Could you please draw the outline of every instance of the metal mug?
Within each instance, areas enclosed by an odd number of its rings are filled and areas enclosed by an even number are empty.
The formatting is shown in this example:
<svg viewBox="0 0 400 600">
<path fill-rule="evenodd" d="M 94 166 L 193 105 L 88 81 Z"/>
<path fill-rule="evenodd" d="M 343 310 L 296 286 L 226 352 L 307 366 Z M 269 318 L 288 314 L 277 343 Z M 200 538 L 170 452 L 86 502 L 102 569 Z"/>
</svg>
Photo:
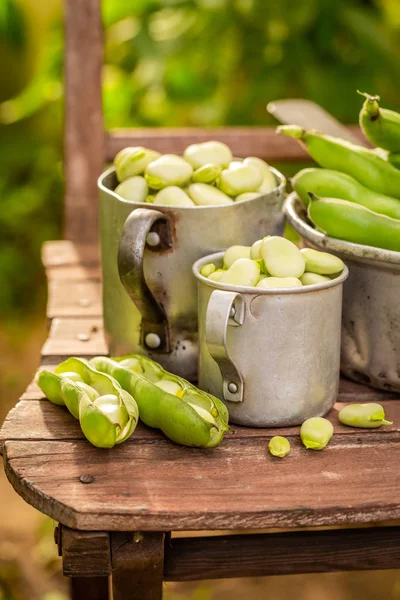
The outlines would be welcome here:
<svg viewBox="0 0 400 600">
<path fill-rule="evenodd" d="M 207 263 L 222 264 L 223 253 L 217 253 L 198 260 L 192 269 L 198 281 L 199 307 L 199 386 L 225 402 L 229 410 L 231 421 L 237 424 L 256 427 L 270 427 L 299 425 L 308 417 L 325 415 L 335 402 L 338 391 L 340 364 L 340 330 L 343 283 L 348 275 L 347 266 L 340 276 L 328 282 L 297 288 L 270 289 L 234 286 L 210 280 L 200 275 L 200 269 Z"/>
<path fill-rule="evenodd" d="M 400 391 L 400 304 L 399 300 L 400 280 L 400 252 L 391 251 L 352 243 L 329 237 L 317 231 L 309 225 L 305 217 L 303 205 L 294 192 L 287 199 L 285 206 L 285 213 L 289 222 L 302 237 L 307 245 L 331 252 L 341 257 L 349 267 L 350 275 L 344 286 L 343 305 L 341 360 L 341 370 L 349 378 L 376 388 L 395 391 Z"/>
<path fill-rule="evenodd" d="M 113 192 L 118 182 L 113 168 L 103 173 L 98 182 L 100 193 L 100 230 L 103 277 L 103 303 L 105 332 L 111 354 L 115 355 L 133 352 L 145 354 L 159 362 L 166 368 L 190 380 L 197 379 L 198 344 L 197 339 L 197 296 L 196 283 L 192 274 L 192 265 L 199 257 L 234 244 L 251 244 L 256 239 L 270 233 L 279 233 L 283 225 L 282 207 L 285 190 L 285 178 L 273 168 L 278 187 L 269 193 L 247 201 L 226 205 L 203 207 L 153 207 L 149 204 L 126 201 Z"/>
</svg>

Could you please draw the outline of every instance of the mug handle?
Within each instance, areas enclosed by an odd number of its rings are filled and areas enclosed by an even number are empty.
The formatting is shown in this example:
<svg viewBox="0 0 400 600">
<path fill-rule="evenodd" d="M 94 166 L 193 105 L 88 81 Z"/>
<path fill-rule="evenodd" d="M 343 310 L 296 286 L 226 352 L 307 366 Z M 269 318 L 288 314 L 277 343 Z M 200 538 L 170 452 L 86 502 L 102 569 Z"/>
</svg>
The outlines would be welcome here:
<svg viewBox="0 0 400 600">
<path fill-rule="evenodd" d="M 120 240 L 118 255 L 118 268 L 120 279 L 128 294 L 137 307 L 142 316 L 141 341 L 143 347 L 165 353 L 170 352 L 170 346 L 168 320 L 164 309 L 157 301 L 150 290 L 145 280 L 143 262 L 145 248 L 155 251 L 164 251 L 172 247 L 172 241 L 168 219 L 164 213 L 156 210 L 144 208 L 139 208 L 132 211 L 127 218 L 124 225 Z"/>
<path fill-rule="evenodd" d="M 207 348 L 211 356 L 217 363 L 221 372 L 223 383 L 223 399 L 232 402 L 239 402 L 243 401 L 243 379 L 236 365 L 230 356 L 227 345 L 227 333 L 228 327 L 235 327 L 240 326 L 244 323 L 245 305 L 242 295 L 238 293 L 219 290 L 214 290 L 209 299 L 206 314 L 205 339 Z"/>
</svg>

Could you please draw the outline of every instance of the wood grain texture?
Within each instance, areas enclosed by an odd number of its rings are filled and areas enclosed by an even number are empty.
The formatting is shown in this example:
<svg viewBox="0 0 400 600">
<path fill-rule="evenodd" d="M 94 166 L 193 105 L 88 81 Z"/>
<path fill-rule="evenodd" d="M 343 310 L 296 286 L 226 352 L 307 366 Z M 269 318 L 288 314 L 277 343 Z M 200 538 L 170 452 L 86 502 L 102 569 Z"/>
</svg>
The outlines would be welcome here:
<svg viewBox="0 0 400 600">
<path fill-rule="evenodd" d="M 393 475 L 394 466 L 400 462 L 399 434 L 386 435 L 383 444 L 380 435 L 371 432 L 362 436 L 337 434 L 323 452 L 306 451 L 297 436 L 291 437 L 292 451 L 283 461 L 268 455 L 265 438 L 228 439 L 217 449 L 203 450 L 180 447 L 163 440 L 134 440 L 109 450 L 97 449 L 82 441 L 53 442 L 49 441 L 5 441 L 4 459 L 7 476 L 18 493 L 36 508 L 69 527 L 86 530 L 135 531 L 195 530 L 208 529 L 251 529 L 277 527 L 319 526 L 378 522 L 400 519 L 400 479 Z M 79 477 L 87 473 L 94 479 L 90 485 L 82 484 Z"/>
<path fill-rule="evenodd" d="M 46 241 L 42 247 L 42 262 L 46 269 L 64 266 L 91 265 L 95 265 L 100 263 L 100 254 L 98 245 L 91 243 L 75 243 L 68 240 Z"/>
<path fill-rule="evenodd" d="M 113 572 L 112 576 L 113 600 L 162 600 L 162 591 L 164 556 L 164 533 L 159 532 L 139 533 L 132 533 L 116 532 L 111 535 L 111 541 Z"/>
<path fill-rule="evenodd" d="M 382 527 L 373 529 L 357 529 L 321 531 L 301 531 L 297 532 L 203 537 L 173 539 L 166 545 L 164 575 L 165 581 L 189 581 L 207 579 L 238 577 L 256 577 L 260 576 L 359 570 L 396 569 L 400 567 L 400 527 Z"/>
<path fill-rule="evenodd" d="M 64 576 L 73 577 L 108 577 L 112 571 L 110 538 L 108 532 L 98 531 L 78 531 L 61 525 L 61 540 L 63 571 Z"/>
<path fill-rule="evenodd" d="M 101 273 L 100 266 L 96 265 L 86 265 L 81 264 L 77 265 L 53 267 L 46 268 L 46 274 L 48 281 L 60 280 L 73 282 L 87 280 L 99 281 L 101 277 Z"/>
<path fill-rule="evenodd" d="M 72 577 L 70 581 L 71 600 L 110 600 L 109 591 L 109 577 Z"/>
<path fill-rule="evenodd" d="M 102 316 L 101 285 L 98 281 L 74 281 L 54 280 L 49 282 L 47 313 L 48 318 L 63 317 L 85 317 Z"/>
<path fill-rule="evenodd" d="M 65 39 L 66 43 L 65 62 L 65 144 L 64 148 L 66 193 L 65 204 L 65 234 L 68 239 L 75 241 L 96 241 L 98 236 L 97 179 L 102 170 L 104 158 L 104 140 L 102 110 L 101 75 L 103 56 L 103 41 L 100 6 L 100 0 L 67 0 L 65 15 Z"/>
<path fill-rule="evenodd" d="M 97 317 L 90 318 L 80 318 L 74 319 L 66 318 L 64 319 L 54 318 L 51 324 L 49 335 L 42 349 L 42 362 L 49 364 L 56 364 L 70 356 L 75 356 L 88 357 L 107 354 L 108 350 L 103 331 L 102 319 Z"/>
<path fill-rule="evenodd" d="M 145 128 L 126 130 L 113 130 L 106 135 L 106 160 L 112 162 L 117 152 L 123 148 L 129 146 L 143 145 L 164 153 L 173 153 L 182 154 L 184 150 L 189 144 L 202 142 L 214 139 L 225 143 L 231 148 L 234 155 L 240 157 L 257 156 L 269 161 L 295 161 L 308 159 L 308 155 L 296 140 L 275 134 L 276 127 L 223 127 L 221 128 Z M 361 139 L 364 139 L 358 126 L 350 126 L 350 130 Z"/>
</svg>

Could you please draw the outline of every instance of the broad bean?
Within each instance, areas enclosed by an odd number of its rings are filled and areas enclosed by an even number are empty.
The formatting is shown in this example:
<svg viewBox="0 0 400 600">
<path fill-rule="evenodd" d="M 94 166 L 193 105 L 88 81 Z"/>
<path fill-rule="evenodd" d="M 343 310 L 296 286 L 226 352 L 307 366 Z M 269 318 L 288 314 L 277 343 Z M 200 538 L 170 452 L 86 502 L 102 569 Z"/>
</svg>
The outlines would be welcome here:
<svg viewBox="0 0 400 600">
<path fill-rule="evenodd" d="M 223 259 L 223 265 L 225 269 L 228 269 L 234 262 L 240 258 L 251 258 L 251 248 L 248 246 L 235 245 L 230 247 L 225 251 Z"/>
<path fill-rule="evenodd" d="M 247 258 L 239 258 L 225 271 L 221 277 L 220 282 L 232 285 L 245 286 L 254 286 L 258 283 L 260 276 L 260 268 L 258 262 Z"/>
<path fill-rule="evenodd" d="M 302 425 L 300 431 L 300 436 L 304 446 L 308 449 L 317 450 L 321 450 L 325 448 L 329 442 L 334 432 L 333 424 L 327 419 L 320 417 L 314 417 L 306 420 Z"/>
<path fill-rule="evenodd" d="M 305 271 L 322 275 L 327 275 L 338 274 L 342 272 L 344 268 L 344 262 L 338 257 L 328 253 L 309 248 L 304 248 L 300 251 L 305 261 Z"/>
<path fill-rule="evenodd" d="M 219 282 L 221 280 L 222 276 L 225 271 L 223 269 L 219 269 L 209 275 L 208 278 L 209 279 L 213 281 Z"/>
<path fill-rule="evenodd" d="M 232 153 L 229 147 L 223 143 L 216 141 L 203 142 L 205 143 L 193 144 L 187 147 L 184 152 L 184 158 L 195 170 L 204 165 L 212 163 L 212 164 L 219 165 L 224 168 L 227 167 L 232 160 Z"/>
<path fill-rule="evenodd" d="M 400 114 L 394 111 L 382 108 L 379 106 L 380 96 L 374 96 L 361 92 L 357 92 L 366 98 L 361 109 L 359 117 L 360 126 L 366 138 L 376 146 L 392 152 L 400 152 Z"/>
<path fill-rule="evenodd" d="M 263 242 L 263 238 L 253 243 L 251 247 L 250 254 L 250 258 L 254 260 L 260 260 L 261 258 L 261 247 Z"/>
<path fill-rule="evenodd" d="M 103 357 L 94 357 L 90 362 L 100 371 L 108 374 L 117 380 L 122 387 L 136 398 L 139 406 L 140 418 L 146 425 L 159 429 L 171 440 L 182 445 L 202 447 L 214 447 L 220 443 L 228 429 L 228 412 L 226 406 L 219 400 L 211 395 L 201 391 L 184 379 L 166 372 L 160 365 L 143 356 L 135 355 L 114 359 Z M 135 358 L 134 369 L 129 369 L 127 361 Z M 140 364 L 141 372 L 136 371 L 136 359 Z"/>
<path fill-rule="evenodd" d="M 266 162 L 259 158 L 255 157 L 248 157 L 242 162 L 246 165 L 252 166 L 258 169 L 263 177 L 262 182 L 258 190 L 260 193 L 264 194 L 269 192 L 277 187 L 277 183 L 276 178 L 269 166 Z"/>
<path fill-rule="evenodd" d="M 382 194 L 396 198 L 400 198 L 400 171 L 373 151 L 340 139 L 318 133 L 314 131 L 310 131 L 294 125 L 279 126 L 276 132 L 299 140 L 304 143 L 311 157 L 322 167 L 346 173 L 368 188 Z"/>
<path fill-rule="evenodd" d="M 217 270 L 215 264 L 211 263 L 209 263 L 205 265 L 200 269 L 200 274 L 205 277 L 208 277 Z"/>
<path fill-rule="evenodd" d="M 206 164 L 202 166 L 195 170 L 192 176 L 192 182 L 197 183 L 208 183 L 210 184 L 215 182 L 220 175 L 222 171 L 221 165 L 211 164 Z"/>
<path fill-rule="evenodd" d="M 305 272 L 300 278 L 300 280 L 303 286 L 312 285 L 327 282 L 332 280 L 327 276 L 309 272 Z"/>
<path fill-rule="evenodd" d="M 237 196 L 243 193 L 257 191 L 263 181 L 259 170 L 252 166 L 248 166 L 244 164 L 234 169 L 227 169 L 223 170 L 217 182 L 217 184 L 220 190 L 230 196 Z"/>
<path fill-rule="evenodd" d="M 142 147 L 129 147 L 122 150 L 115 156 L 114 164 L 118 181 L 122 182 L 127 178 L 143 174 L 148 164 L 155 160 L 162 155 L 159 152 Z"/>
<path fill-rule="evenodd" d="M 149 186 L 154 189 L 159 190 L 168 186 L 181 186 L 187 183 L 191 178 L 193 170 L 190 164 L 179 156 L 171 154 L 165 154 L 148 164 L 145 171 L 145 177 Z"/>
<path fill-rule="evenodd" d="M 192 183 L 188 189 L 188 193 L 190 197 L 196 205 L 201 206 L 222 205 L 226 204 L 230 204 L 233 202 L 231 198 L 225 194 L 220 190 L 208 184 L 200 183 Z"/>
<path fill-rule="evenodd" d="M 258 192 L 247 192 L 240 194 L 235 198 L 235 202 L 239 202 L 249 200 L 251 200 L 260 196 L 260 193 Z"/>
<path fill-rule="evenodd" d="M 264 239 L 262 243 L 260 253 L 266 268 L 269 274 L 275 277 L 292 277 L 299 278 L 304 273 L 305 267 L 305 260 L 298 248 L 291 242 L 284 238 L 276 236 L 272 236 Z"/>
<path fill-rule="evenodd" d="M 380 404 L 374 403 L 359 404 L 353 403 L 355 404 L 350 404 L 341 409 L 338 414 L 339 421 L 343 424 L 348 426 L 360 428 L 377 428 L 384 424 L 385 426 L 393 423 L 385 419 L 385 412 L 383 408 Z"/>
<path fill-rule="evenodd" d="M 166 206 L 185 207 L 195 207 L 194 203 L 189 197 L 180 187 L 174 186 L 168 186 L 161 190 L 157 193 L 154 199 L 154 204 L 162 205 Z"/>
<path fill-rule="evenodd" d="M 288 439 L 282 436 L 275 436 L 271 438 L 268 444 L 268 449 L 271 455 L 281 458 L 285 457 L 289 453 L 291 448 L 290 443 Z"/>
<path fill-rule="evenodd" d="M 115 190 L 114 190 L 116 194 L 120 196 L 126 200 L 134 202 L 145 202 L 148 194 L 148 186 L 146 180 L 141 176 L 134 176 L 124 180 L 123 182 L 119 184 Z"/>
<path fill-rule="evenodd" d="M 278 288 L 287 288 L 302 287 L 302 284 L 299 278 L 288 276 L 290 277 L 264 277 L 257 282 L 257 288 L 269 289 Z"/>
</svg>

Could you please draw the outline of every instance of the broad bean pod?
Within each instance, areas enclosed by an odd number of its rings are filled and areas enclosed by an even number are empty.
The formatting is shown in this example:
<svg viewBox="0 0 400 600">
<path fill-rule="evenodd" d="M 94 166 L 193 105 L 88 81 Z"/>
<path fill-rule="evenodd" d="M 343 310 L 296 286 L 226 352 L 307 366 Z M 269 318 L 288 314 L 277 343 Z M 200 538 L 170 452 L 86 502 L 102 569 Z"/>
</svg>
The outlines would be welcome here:
<svg viewBox="0 0 400 600">
<path fill-rule="evenodd" d="M 392 152 L 400 152 L 400 114 L 394 111 L 382 108 L 379 106 L 380 97 L 376 95 L 371 95 L 361 92 L 357 92 L 366 98 L 361 109 L 359 117 L 360 126 L 366 138 L 376 146 Z"/>
<path fill-rule="evenodd" d="M 228 411 L 225 405 L 215 397 L 200 390 L 182 378 L 167 372 L 157 363 L 146 357 L 138 355 L 128 355 L 120 358 L 94 357 L 90 362 L 96 369 L 111 376 L 117 380 L 121 387 L 135 397 L 139 407 L 140 418 L 147 426 L 159 429 L 171 440 L 182 445 L 210 448 L 220 444 L 228 427 Z"/>
</svg>

